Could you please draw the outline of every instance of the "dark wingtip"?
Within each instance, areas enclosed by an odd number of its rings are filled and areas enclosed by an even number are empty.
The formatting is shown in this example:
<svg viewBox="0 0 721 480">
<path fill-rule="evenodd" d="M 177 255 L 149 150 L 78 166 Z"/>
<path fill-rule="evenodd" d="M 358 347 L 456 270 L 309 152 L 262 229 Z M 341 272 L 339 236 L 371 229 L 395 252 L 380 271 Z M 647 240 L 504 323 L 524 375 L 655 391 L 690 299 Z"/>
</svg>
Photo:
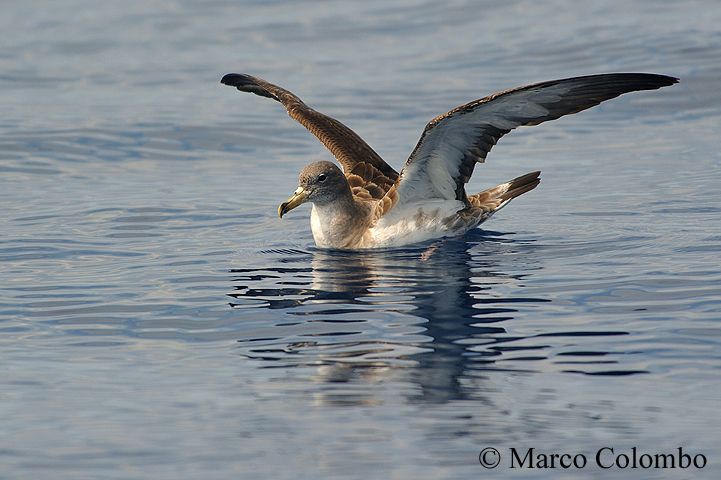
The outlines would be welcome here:
<svg viewBox="0 0 721 480">
<path fill-rule="evenodd" d="M 220 83 L 226 85 L 235 87 L 240 91 L 253 93 L 257 95 L 275 99 L 277 98 L 260 85 L 257 79 L 249 75 L 236 73 L 228 73 L 222 77 Z"/>
<path fill-rule="evenodd" d="M 626 93 L 629 91 L 653 90 L 673 85 L 679 82 L 678 78 L 661 74 L 649 73 L 612 73 L 610 74 L 603 74 L 599 76 L 604 78 L 610 84 L 615 84 L 620 87 L 624 87 L 628 89 Z"/>
<path fill-rule="evenodd" d="M 660 74 L 642 73 L 635 74 L 630 74 L 637 83 L 640 89 L 657 89 L 673 85 L 679 82 L 679 78 Z"/>
<path fill-rule="evenodd" d="M 679 83 L 680 79 L 676 77 L 669 76 L 657 74 L 652 74 L 656 80 L 657 80 L 660 87 L 669 86 L 674 84 Z"/>
<path fill-rule="evenodd" d="M 249 76 L 244 74 L 232 73 L 228 73 L 222 77 L 220 82 L 225 85 L 234 86 L 236 87 L 246 85 L 249 83 L 252 83 Z"/>
</svg>

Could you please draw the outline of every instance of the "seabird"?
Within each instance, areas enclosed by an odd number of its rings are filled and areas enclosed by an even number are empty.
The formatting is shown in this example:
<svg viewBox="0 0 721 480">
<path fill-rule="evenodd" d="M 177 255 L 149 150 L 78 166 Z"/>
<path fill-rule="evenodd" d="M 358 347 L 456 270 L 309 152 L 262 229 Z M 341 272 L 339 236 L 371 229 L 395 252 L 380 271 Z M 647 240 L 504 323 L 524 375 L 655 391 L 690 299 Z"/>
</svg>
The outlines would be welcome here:
<svg viewBox="0 0 721 480">
<path fill-rule="evenodd" d="M 535 188 L 540 182 L 540 171 L 535 171 L 475 194 L 467 195 L 465 189 L 476 164 L 485 162 L 487 154 L 502 136 L 519 126 L 535 125 L 584 110 L 628 92 L 657 89 L 677 83 L 679 79 L 663 75 L 642 73 L 616 73 L 585 76 L 549 81 L 502 91 L 457 107 L 429 122 L 400 173 L 396 172 L 358 135 L 342 123 L 311 108 L 291 92 L 259 78 L 244 74 L 230 73 L 222 78 L 221 83 L 280 102 L 291 116 L 319 139 L 343 167 L 342 171 L 334 163 L 323 161 L 312 163 L 301 171 L 297 191 L 277 209 L 280 216 L 306 202 L 312 203 L 311 226 L 316 245 L 324 248 L 355 249 L 400 246 L 442 237 L 460 235 L 481 224 L 514 198 Z"/>
</svg>

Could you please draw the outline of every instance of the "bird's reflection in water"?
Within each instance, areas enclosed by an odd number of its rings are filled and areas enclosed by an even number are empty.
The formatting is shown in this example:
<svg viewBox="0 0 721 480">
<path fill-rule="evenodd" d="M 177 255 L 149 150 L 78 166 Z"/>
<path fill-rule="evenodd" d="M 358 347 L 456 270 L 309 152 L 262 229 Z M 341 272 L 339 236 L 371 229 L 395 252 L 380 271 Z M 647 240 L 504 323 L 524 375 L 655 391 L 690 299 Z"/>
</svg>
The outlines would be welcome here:
<svg viewBox="0 0 721 480">
<path fill-rule="evenodd" d="M 514 242 L 505 237 L 491 236 L 487 233 L 459 240 L 451 239 L 419 248 L 353 252 L 314 250 L 310 253 L 279 252 L 279 263 L 271 267 L 233 270 L 236 284 L 233 306 L 246 306 L 248 301 L 263 301 L 259 308 L 274 310 L 273 321 L 238 342 L 245 356 L 266 360 L 269 366 L 314 366 L 316 382 L 376 382 L 400 373 L 417 387 L 411 395 L 425 402 L 441 402 L 466 396 L 459 380 L 468 369 L 499 368 L 495 366 L 496 359 L 503 354 L 503 343 L 513 340 L 504 327 L 517 311 L 515 305 L 546 300 L 518 297 L 522 290 L 522 279 L 540 267 L 535 264 L 532 243 Z M 508 290 L 515 293 L 513 298 L 504 296 Z"/>
</svg>

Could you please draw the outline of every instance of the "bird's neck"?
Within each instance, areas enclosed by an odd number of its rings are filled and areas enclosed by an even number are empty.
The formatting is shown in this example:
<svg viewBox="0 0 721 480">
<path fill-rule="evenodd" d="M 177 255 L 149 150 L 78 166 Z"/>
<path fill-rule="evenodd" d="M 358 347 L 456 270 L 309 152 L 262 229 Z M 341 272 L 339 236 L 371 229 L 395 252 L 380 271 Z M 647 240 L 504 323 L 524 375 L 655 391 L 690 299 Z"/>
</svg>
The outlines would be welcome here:
<svg viewBox="0 0 721 480">
<path fill-rule="evenodd" d="M 333 248 L 352 248 L 360 243 L 369 226 L 369 216 L 370 208 L 362 202 L 355 199 L 349 190 L 348 196 L 344 195 L 331 202 L 320 204 L 314 203 L 311 212 L 311 228 L 316 245 L 320 247 Z"/>
</svg>

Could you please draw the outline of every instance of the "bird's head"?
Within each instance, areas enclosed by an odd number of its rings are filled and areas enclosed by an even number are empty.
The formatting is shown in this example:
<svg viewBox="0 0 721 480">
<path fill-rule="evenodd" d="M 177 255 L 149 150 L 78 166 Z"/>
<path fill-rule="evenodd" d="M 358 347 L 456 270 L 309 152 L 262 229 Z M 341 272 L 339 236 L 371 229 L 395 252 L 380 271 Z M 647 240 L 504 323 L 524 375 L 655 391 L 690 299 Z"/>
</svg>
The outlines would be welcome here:
<svg viewBox="0 0 721 480">
<path fill-rule="evenodd" d="M 332 202 L 349 189 L 347 181 L 342 171 L 333 163 L 326 161 L 320 161 L 308 165 L 300 172 L 299 179 L 299 186 L 291 197 L 285 202 L 280 205 L 278 209 L 278 215 L 282 218 L 284 214 L 293 209 L 306 202 L 310 202 L 320 206 Z"/>
</svg>

